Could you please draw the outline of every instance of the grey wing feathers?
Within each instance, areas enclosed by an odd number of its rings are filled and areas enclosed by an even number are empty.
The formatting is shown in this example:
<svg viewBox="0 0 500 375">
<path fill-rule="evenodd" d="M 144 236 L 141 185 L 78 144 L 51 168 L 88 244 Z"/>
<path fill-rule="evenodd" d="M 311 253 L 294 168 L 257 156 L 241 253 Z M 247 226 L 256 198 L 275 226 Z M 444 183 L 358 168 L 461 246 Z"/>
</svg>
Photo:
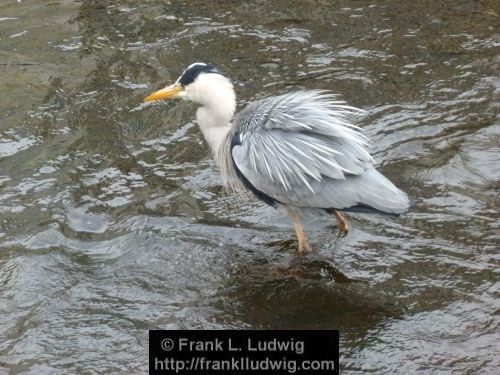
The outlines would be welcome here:
<svg viewBox="0 0 500 375">
<path fill-rule="evenodd" d="M 351 124 L 350 119 L 361 114 L 360 110 L 346 105 L 330 94 L 320 91 L 299 91 L 254 102 L 236 116 L 233 125 L 233 131 L 238 134 L 239 140 L 231 151 L 235 165 L 249 182 L 258 190 L 283 203 L 302 206 L 340 209 L 363 204 L 388 212 L 405 211 L 408 197 L 372 167 L 374 161 L 365 148 L 368 141 L 360 132 L 359 128 Z M 383 196 L 396 193 L 396 198 Z"/>
</svg>

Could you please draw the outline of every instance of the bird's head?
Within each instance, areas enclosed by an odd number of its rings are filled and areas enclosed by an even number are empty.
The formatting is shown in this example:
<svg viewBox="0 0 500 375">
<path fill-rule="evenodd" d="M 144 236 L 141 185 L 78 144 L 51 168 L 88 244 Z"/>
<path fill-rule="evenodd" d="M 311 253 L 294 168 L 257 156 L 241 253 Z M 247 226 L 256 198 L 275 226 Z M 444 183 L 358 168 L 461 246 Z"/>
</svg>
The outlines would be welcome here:
<svg viewBox="0 0 500 375">
<path fill-rule="evenodd" d="M 194 102 L 206 107 L 217 108 L 224 104 L 230 103 L 235 105 L 235 97 L 233 85 L 230 79 L 213 65 L 202 63 L 195 63 L 187 67 L 175 83 L 151 94 L 144 99 L 145 102 L 149 102 L 162 99 L 169 99 L 180 98 Z"/>
</svg>

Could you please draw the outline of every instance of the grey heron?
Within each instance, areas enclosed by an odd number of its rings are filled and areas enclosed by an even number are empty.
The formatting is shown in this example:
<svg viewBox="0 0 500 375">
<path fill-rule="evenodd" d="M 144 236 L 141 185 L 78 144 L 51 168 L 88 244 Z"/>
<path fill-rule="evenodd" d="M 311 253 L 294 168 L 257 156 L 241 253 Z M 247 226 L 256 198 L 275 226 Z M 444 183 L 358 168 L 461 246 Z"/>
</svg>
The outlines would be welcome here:
<svg viewBox="0 0 500 375">
<path fill-rule="evenodd" d="M 180 98 L 198 103 L 197 116 L 198 126 L 211 149 L 216 163 L 221 171 L 224 185 L 233 190 L 249 190 L 258 198 L 271 206 L 284 208 L 293 222 L 298 241 L 298 251 L 302 253 L 310 251 L 299 216 L 302 208 L 325 210 L 335 216 L 340 233 L 344 235 L 348 233 L 348 223 L 340 211 L 368 211 L 401 214 L 410 208 L 410 198 L 374 168 L 373 159 L 367 150 L 368 139 L 361 133 L 361 129 L 351 123 L 351 118 L 363 111 L 348 105 L 329 92 L 316 90 L 301 90 L 252 102 L 235 116 L 236 98 L 232 80 L 212 64 L 195 63 L 186 68 L 175 83 L 151 94 L 145 98 L 145 102 L 163 99 Z"/>
</svg>

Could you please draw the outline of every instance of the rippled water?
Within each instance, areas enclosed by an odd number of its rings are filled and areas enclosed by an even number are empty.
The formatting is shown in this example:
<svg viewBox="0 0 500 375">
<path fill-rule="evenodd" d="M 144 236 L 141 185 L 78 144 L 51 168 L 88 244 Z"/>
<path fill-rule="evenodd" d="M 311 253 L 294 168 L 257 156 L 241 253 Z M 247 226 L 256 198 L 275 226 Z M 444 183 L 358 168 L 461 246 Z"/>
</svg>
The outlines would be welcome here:
<svg viewBox="0 0 500 375">
<path fill-rule="evenodd" d="M 500 10 L 497 1 L 372 2 L 366 1 L 278 1 L 257 3 L 190 1 L 3 1 L 0 6 L 0 184 L 0 371 L 13 374 L 146 373 L 148 328 L 340 328 L 343 373 L 495 373 L 499 367 L 499 305 L 500 69 Z M 208 149 L 194 123 L 194 105 L 179 102 L 147 107 L 140 104 L 145 94 L 174 80 L 186 66 L 196 60 L 216 63 L 250 86 L 238 87 L 239 104 L 300 87 L 334 90 L 350 103 L 369 112 L 361 124 L 373 142 L 372 153 L 387 176 L 416 199 L 417 210 L 401 218 L 350 214 L 352 229 L 346 238 L 338 239 L 331 218 L 309 220 L 308 232 L 314 252 L 306 257 L 296 256 L 292 226 L 281 213 L 254 201 L 242 201 L 223 192 Z"/>
</svg>

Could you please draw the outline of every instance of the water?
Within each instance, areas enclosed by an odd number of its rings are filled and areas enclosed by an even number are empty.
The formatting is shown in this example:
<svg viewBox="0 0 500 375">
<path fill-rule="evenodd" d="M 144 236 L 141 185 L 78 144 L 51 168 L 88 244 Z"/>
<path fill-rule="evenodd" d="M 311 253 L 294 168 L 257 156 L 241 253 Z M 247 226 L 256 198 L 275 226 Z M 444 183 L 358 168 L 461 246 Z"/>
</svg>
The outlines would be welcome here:
<svg viewBox="0 0 500 375">
<path fill-rule="evenodd" d="M 499 262 L 500 100 L 500 10 L 496 1 L 412 2 L 272 1 L 254 5 L 235 2 L 99 1 L 4 1 L 0 6 L 0 181 L 0 372 L 15 374 L 143 373 L 147 371 L 147 330 L 154 328 L 340 328 L 342 373 L 415 373 L 458 374 L 497 373 L 499 364 Z M 368 113 L 360 124 L 373 141 L 372 152 L 384 174 L 416 199 L 417 210 L 402 218 L 350 214 L 352 229 L 346 238 L 338 239 L 331 219 L 309 220 L 307 230 L 314 252 L 306 257 L 297 257 L 292 226 L 282 214 L 255 201 L 242 201 L 223 192 L 209 152 L 194 122 L 194 105 L 178 102 L 146 107 L 140 104 L 145 95 L 173 81 L 187 65 L 198 60 L 215 63 L 251 86 L 238 87 L 239 104 L 296 88 L 330 89 Z"/>
</svg>

